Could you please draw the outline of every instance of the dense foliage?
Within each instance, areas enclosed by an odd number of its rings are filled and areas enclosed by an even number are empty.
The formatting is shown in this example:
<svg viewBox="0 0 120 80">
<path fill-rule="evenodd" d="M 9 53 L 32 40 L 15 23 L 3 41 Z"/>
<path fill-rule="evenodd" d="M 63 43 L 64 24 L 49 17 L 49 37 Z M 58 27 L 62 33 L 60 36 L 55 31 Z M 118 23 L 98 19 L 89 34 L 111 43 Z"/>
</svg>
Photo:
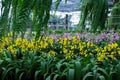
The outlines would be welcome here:
<svg viewBox="0 0 120 80">
<path fill-rule="evenodd" d="M 94 80 L 115 80 L 113 79 L 119 80 L 119 76 L 118 75 L 120 74 L 119 70 L 120 66 L 119 59 L 120 61 L 120 51 L 119 34 L 112 31 L 108 31 L 110 32 L 104 32 L 100 34 L 86 33 L 78 33 L 74 35 L 68 34 L 64 34 L 63 36 L 59 35 L 45 35 L 40 36 L 38 40 L 36 42 L 33 37 L 28 39 L 25 37 L 24 39 L 20 38 L 16 38 L 13 42 L 12 34 L 8 34 L 8 37 L 3 37 L 0 44 L 0 79 L 3 80 Z"/>
<path fill-rule="evenodd" d="M 120 44 L 119 33 L 112 31 L 103 32 L 100 34 L 96 32 L 97 33 L 88 33 L 88 32 L 72 34 L 73 33 L 64 33 L 64 35 L 56 34 L 45 34 L 45 32 L 41 33 L 41 31 L 46 29 L 47 24 L 50 14 L 49 15 L 51 5 L 53 0 L 1 0 L 2 4 L 1 14 L 2 16 L 0 19 L 0 74 L 0 80 L 116 80 L 114 79 L 119 80 L 120 78 Z M 87 18 L 90 23 L 91 23 L 93 31 L 95 31 L 99 28 L 101 29 L 105 28 L 105 20 L 107 16 L 107 11 L 108 7 L 107 0 L 84 0 L 83 2 L 82 23 L 81 21 L 82 26 Z M 35 29 L 35 31 L 33 34 L 29 34 L 29 32 L 25 35 L 27 26 L 30 27 L 29 23 L 33 23 L 32 24 Z M 57 0 L 56 3 L 56 8 L 57 8 L 61 1 L 62 0 Z"/>
<path fill-rule="evenodd" d="M 120 29 L 120 23 L 119 25 L 120 19 L 120 1 L 116 1 L 118 2 L 113 6 L 115 7 L 112 7 L 111 16 L 109 19 L 109 23 L 108 27 L 115 29 L 115 30 Z"/>
<path fill-rule="evenodd" d="M 85 29 L 86 25 L 86 22 L 89 22 L 90 27 L 91 26 L 90 30 L 94 31 L 99 30 L 101 30 L 105 29 L 105 25 L 107 17 L 108 11 L 108 0 L 93 0 L 95 1 L 91 0 L 82 0 L 82 4 L 81 5 L 82 7 L 81 18 L 80 22 L 78 26 L 83 29 Z"/>
<path fill-rule="evenodd" d="M 51 7 L 52 3 L 52 0 L 28 0 L 30 1 L 26 0 L 1 0 L 1 4 L 2 6 L 1 11 L 0 26 L 0 36 L 5 36 L 7 33 L 12 31 L 13 33 L 13 35 L 15 35 L 19 33 L 23 33 L 21 34 L 24 35 L 26 30 L 26 28 L 31 27 L 29 26 L 33 26 L 33 29 L 36 31 L 37 35 L 36 33 L 36 38 L 38 38 L 40 34 L 41 30 L 45 30 L 47 25 L 48 19 L 49 21 Z"/>
</svg>

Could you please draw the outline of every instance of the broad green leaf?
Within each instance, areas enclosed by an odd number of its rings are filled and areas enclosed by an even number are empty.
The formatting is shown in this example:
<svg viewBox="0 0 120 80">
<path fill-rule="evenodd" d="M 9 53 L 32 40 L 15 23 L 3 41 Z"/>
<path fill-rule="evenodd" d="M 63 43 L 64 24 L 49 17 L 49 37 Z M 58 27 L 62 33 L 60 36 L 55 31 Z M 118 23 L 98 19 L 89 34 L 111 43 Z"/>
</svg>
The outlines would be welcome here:
<svg viewBox="0 0 120 80">
<path fill-rule="evenodd" d="M 101 80 L 105 80 L 104 76 L 99 76 L 99 79 Z"/>
<path fill-rule="evenodd" d="M 5 58 L 5 61 L 10 62 L 8 63 L 12 62 L 11 58 Z"/>
<path fill-rule="evenodd" d="M 51 80 L 51 77 L 49 76 L 45 79 L 47 80 Z"/>
<path fill-rule="evenodd" d="M 4 80 L 7 75 L 9 72 L 10 71 L 15 68 L 11 67 L 7 69 L 3 68 L 4 72 L 3 70 L 2 76 L 2 80 Z"/>
<path fill-rule="evenodd" d="M 75 70 L 73 69 L 69 69 L 68 72 L 68 80 L 74 80 L 75 72 Z"/>
<path fill-rule="evenodd" d="M 37 80 L 37 76 L 39 75 L 41 71 L 40 70 L 36 70 L 38 71 L 35 71 L 35 80 Z"/>
<path fill-rule="evenodd" d="M 109 78 L 109 76 L 105 69 L 103 69 L 99 67 L 99 68 L 96 69 L 99 71 L 100 71 L 105 75 L 106 75 L 107 78 Z"/>
<path fill-rule="evenodd" d="M 85 80 L 89 77 L 93 77 L 94 76 L 92 72 L 88 72 L 83 78 L 83 80 Z"/>
<path fill-rule="evenodd" d="M 78 60 L 76 63 L 75 61 L 75 78 L 76 80 L 80 80 L 82 72 L 81 69 L 82 69 L 81 64 Z"/>
<path fill-rule="evenodd" d="M 41 70 L 43 74 L 46 72 L 46 63 L 45 62 L 41 62 Z"/>
<path fill-rule="evenodd" d="M 19 77 L 19 80 L 22 80 L 22 76 L 24 75 L 24 72 L 22 72 Z"/>
<path fill-rule="evenodd" d="M 53 78 L 53 80 L 58 80 L 56 79 L 60 76 L 57 74 L 56 74 L 55 75 Z"/>
<path fill-rule="evenodd" d="M 0 66 L 4 61 L 0 59 Z"/>
<path fill-rule="evenodd" d="M 57 66 L 56 67 L 60 73 L 61 64 L 59 63 L 55 65 Z"/>
</svg>

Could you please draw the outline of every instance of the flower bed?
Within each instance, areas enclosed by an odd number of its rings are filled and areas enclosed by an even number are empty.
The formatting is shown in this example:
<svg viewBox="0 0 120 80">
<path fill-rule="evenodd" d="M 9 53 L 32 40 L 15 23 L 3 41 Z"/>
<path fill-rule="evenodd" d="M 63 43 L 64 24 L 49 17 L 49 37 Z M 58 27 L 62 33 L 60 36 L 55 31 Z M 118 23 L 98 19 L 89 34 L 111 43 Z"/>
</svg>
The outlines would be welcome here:
<svg viewBox="0 0 120 80">
<path fill-rule="evenodd" d="M 20 80 L 18 79 L 27 80 L 46 80 L 44 79 L 50 80 L 54 79 L 55 80 L 82 80 L 80 79 L 87 80 L 94 80 L 92 79 L 99 80 L 112 80 L 115 78 L 119 80 L 119 76 L 120 72 L 118 70 L 120 67 L 120 61 L 119 63 L 120 57 L 120 51 L 119 34 L 117 33 L 110 32 L 108 33 L 97 34 L 85 33 L 80 34 L 78 33 L 76 34 L 71 36 L 71 34 L 64 34 L 63 36 L 59 35 L 52 35 L 40 36 L 38 40 L 31 39 L 31 40 L 19 38 L 17 38 L 13 40 L 12 37 L 6 37 L 1 39 L 0 48 L 0 79 L 5 80 L 9 79 L 14 80 Z"/>
</svg>

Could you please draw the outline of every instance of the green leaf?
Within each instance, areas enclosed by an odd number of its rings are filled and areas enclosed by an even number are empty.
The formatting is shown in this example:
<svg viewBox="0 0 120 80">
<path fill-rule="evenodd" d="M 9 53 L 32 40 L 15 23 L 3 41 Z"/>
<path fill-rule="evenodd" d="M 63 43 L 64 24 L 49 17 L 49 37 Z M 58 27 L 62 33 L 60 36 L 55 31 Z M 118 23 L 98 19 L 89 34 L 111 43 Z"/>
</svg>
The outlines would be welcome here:
<svg viewBox="0 0 120 80">
<path fill-rule="evenodd" d="M 58 80 L 56 79 L 60 76 L 57 74 L 56 74 L 55 75 L 53 78 L 53 80 Z"/>
<path fill-rule="evenodd" d="M 56 67 L 59 72 L 60 72 L 61 64 L 59 62 L 57 65 L 56 63 Z"/>
<path fill-rule="evenodd" d="M 44 62 L 41 62 L 41 67 L 40 65 L 41 69 L 42 74 L 45 74 L 47 70 L 46 69 L 46 62 L 42 61 Z"/>
<path fill-rule="evenodd" d="M 47 80 L 51 80 L 51 77 L 49 76 L 45 79 Z"/>
<path fill-rule="evenodd" d="M 82 72 L 81 69 L 82 69 L 81 64 L 78 60 L 76 63 L 75 61 L 75 80 L 80 80 Z"/>
<path fill-rule="evenodd" d="M 19 80 L 22 80 L 22 76 L 24 75 L 24 72 L 22 72 L 19 77 Z"/>
<path fill-rule="evenodd" d="M 82 70 L 82 72 L 86 72 L 87 70 L 91 69 L 91 64 L 90 63 L 86 65 Z"/>
<path fill-rule="evenodd" d="M 9 72 L 10 71 L 15 68 L 11 67 L 7 69 L 6 68 L 2 68 L 3 70 L 2 76 L 2 80 L 5 80 L 5 78 Z"/>
<path fill-rule="evenodd" d="M 0 59 L 0 66 L 4 61 Z"/>
<path fill-rule="evenodd" d="M 68 80 L 74 80 L 75 70 L 73 69 L 69 69 L 68 72 Z"/>
<path fill-rule="evenodd" d="M 92 72 L 88 72 L 83 78 L 83 80 L 85 80 L 89 77 L 93 77 L 94 76 Z"/>
<path fill-rule="evenodd" d="M 117 73 L 118 79 L 120 78 L 120 76 L 119 77 L 118 75 L 120 75 L 120 66 L 120 62 L 119 62 L 116 67 L 117 69 Z"/>
<path fill-rule="evenodd" d="M 105 69 L 103 69 L 99 67 L 98 69 L 97 67 L 97 70 L 103 72 L 101 73 L 105 74 L 108 79 L 109 79 L 109 76 Z"/>
<path fill-rule="evenodd" d="M 11 62 L 12 62 L 11 58 L 5 58 L 4 60 L 10 63 Z"/>
<path fill-rule="evenodd" d="M 15 68 L 15 75 L 14 73 L 15 79 L 18 79 L 19 73 L 21 70 L 15 66 L 16 70 Z"/>
<path fill-rule="evenodd" d="M 62 0 L 57 0 L 55 3 L 56 11 L 58 7 L 61 1 Z"/>
<path fill-rule="evenodd" d="M 39 70 L 40 71 L 35 71 L 35 80 L 37 80 L 37 76 L 39 75 L 41 71 Z"/>
<path fill-rule="evenodd" d="M 104 76 L 99 76 L 99 79 L 101 80 L 105 80 Z"/>
<path fill-rule="evenodd" d="M 86 22 L 89 22 L 90 27 L 91 26 L 90 30 L 94 31 L 94 32 L 98 29 L 103 30 L 101 29 L 105 29 L 105 24 L 108 12 L 108 1 L 106 0 L 93 0 L 95 1 L 91 0 L 82 0 L 82 5 L 81 18 L 80 23 L 78 25 L 80 28 L 81 26 L 83 30 L 84 28 L 85 30 Z"/>
</svg>

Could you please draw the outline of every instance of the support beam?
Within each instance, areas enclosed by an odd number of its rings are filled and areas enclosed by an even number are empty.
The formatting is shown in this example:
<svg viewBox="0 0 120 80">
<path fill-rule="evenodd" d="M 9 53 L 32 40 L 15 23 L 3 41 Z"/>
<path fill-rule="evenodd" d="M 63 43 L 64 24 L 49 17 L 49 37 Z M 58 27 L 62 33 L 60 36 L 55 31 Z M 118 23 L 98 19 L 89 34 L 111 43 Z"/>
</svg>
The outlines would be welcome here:
<svg viewBox="0 0 120 80">
<path fill-rule="evenodd" d="M 66 18 L 65 22 L 66 26 L 66 30 L 68 30 L 68 14 L 66 14 L 66 16 L 65 20 Z"/>
</svg>

